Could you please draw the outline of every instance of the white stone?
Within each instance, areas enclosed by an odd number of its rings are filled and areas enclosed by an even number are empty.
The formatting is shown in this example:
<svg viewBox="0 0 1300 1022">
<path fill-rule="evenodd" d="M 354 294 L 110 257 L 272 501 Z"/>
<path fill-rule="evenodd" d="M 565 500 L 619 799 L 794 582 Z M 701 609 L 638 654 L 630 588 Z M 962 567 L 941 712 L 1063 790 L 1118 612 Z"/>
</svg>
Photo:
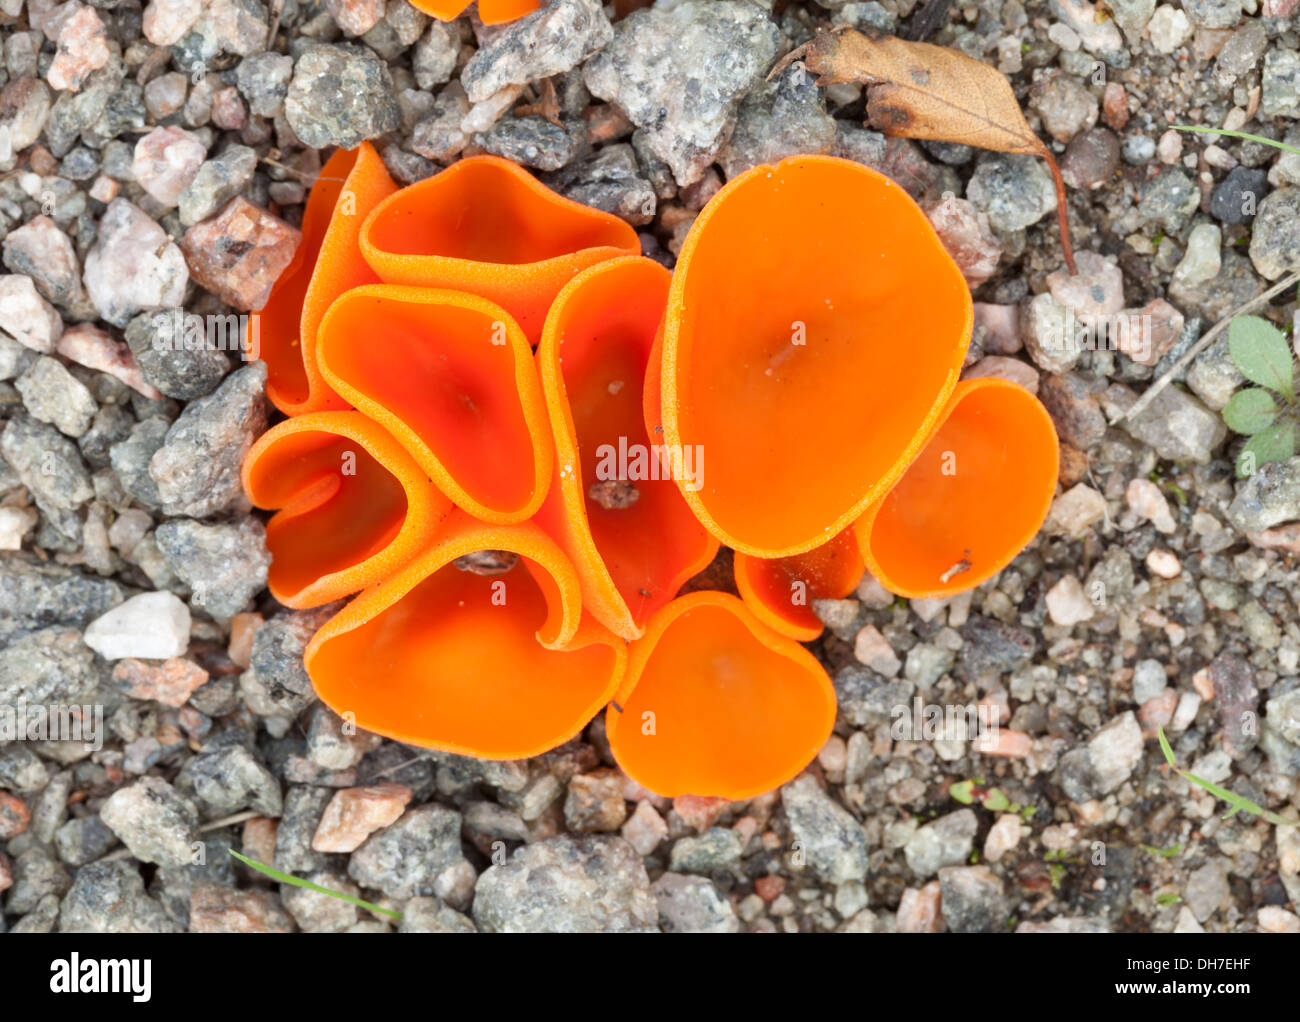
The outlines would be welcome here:
<svg viewBox="0 0 1300 1022">
<path fill-rule="evenodd" d="M 1135 513 L 1152 524 L 1161 533 L 1169 534 L 1175 532 L 1176 524 L 1171 513 L 1166 499 L 1156 484 L 1147 478 L 1138 477 L 1131 480 L 1126 489 L 1126 500 Z"/>
<path fill-rule="evenodd" d="M 147 659 L 164 659 L 184 654 L 188 646 L 191 622 L 189 608 L 177 596 L 168 592 L 150 592 L 132 597 L 90 623 L 84 634 L 84 642 L 108 661 L 131 657 Z"/>
<path fill-rule="evenodd" d="M 1095 609 L 1084 593 L 1082 585 L 1075 575 L 1066 575 L 1046 593 L 1046 608 L 1053 622 L 1058 625 L 1069 626 L 1092 619 Z"/>
<path fill-rule="evenodd" d="M 31 277 L 20 274 L 0 275 L 0 328 L 26 346 L 44 354 L 51 353 L 63 330 L 62 320 L 57 310 L 38 293 Z"/>
<path fill-rule="evenodd" d="M 1188 17 L 1182 10 L 1167 4 L 1158 6 L 1148 24 L 1147 28 L 1152 45 L 1160 54 L 1170 54 L 1182 46 L 1191 36 L 1192 28 Z"/>
<path fill-rule="evenodd" d="M 24 535 L 34 527 L 39 519 L 34 509 L 22 507 L 0 507 L 0 550 L 11 551 L 20 550 Z"/>
<path fill-rule="evenodd" d="M 87 293 L 101 316 L 115 326 L 124 326 L 139 311 L 181 306 L 189 276 L 183 253 L 162 228 L 140 209 L 126 199 L 118 198 L 109 204 L 100 221 L 98 241 L 86 256 L 83 278 Z"/>
</svg>

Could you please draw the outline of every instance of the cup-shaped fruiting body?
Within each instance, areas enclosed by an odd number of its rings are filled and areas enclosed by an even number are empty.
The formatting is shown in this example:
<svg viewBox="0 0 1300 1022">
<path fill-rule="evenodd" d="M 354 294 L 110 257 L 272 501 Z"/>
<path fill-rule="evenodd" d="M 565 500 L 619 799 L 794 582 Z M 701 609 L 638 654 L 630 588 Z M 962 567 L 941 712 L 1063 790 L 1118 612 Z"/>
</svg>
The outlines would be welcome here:
<svg viewBox="0 0 1300 1022">
<path fill-rule="evenodd" d="M 966 282 L 919 207 L 896 183 L 867 167 L 834 157 L 798 156 L 748 171 L 725 185 L 697 218 L 683 246 L 671 288 L 663 340 L 662 425 L 669 446 L 704 450 L 708 466 L 702 489 L 682 492 L 702 522 L 723 542 L 743 553 L 775 558 L 814 549 L 847 527 L 900 476 L 931 433 L 960 373 L 972 325 L 972 302 Z"/>
<path fill-rule="evenodd" d="M 485 25 L 494 25 L 514 20 L 536 11 L 541 6 L 541 0 L 478 0 L 478 11 L 480 19 Z M 412 0 L 413 6 L 425 13 L 444 21 L 453 20 L 468 8 L 472 0 Z"/>
<path fill-rule="evenodd" d="M 353 410 L 309 413 L 286 420 L 259 437 L 243 464 L 243 483 L 248 497 L 256 506 L 279 509 L 267 525 L 267 547 L 272 556 L 267 585 L 277 601 L 294 608 L 316 607 L 358 591 L 385 578 L 422 551 L 451 509 L 451 502 L 436 489 L 408 453 L 378 425 Z"/>
<path fill-rule="evenodd" d="M 938 430 L 898 483 L 857 522 L 858 542 L 869 570 L 887 590 L 910 599 L 947 596 L 976 587 L 1006 566 L 1036 534 L 1050 509 L 1058 474 L 1059 443 L 1051 417 L 1036 397 L 1020 386 L 997 378 L 972 378 L 957 385 Z"/>
<path fill-rule="evenodd" d="M 396 190 L 377 152 L 365 141 L 355 151 L 338 150 L 327 160 L 311 190 L 302 225 L 302 241 L 290 265 L 277 281 L 264 308 L 254 314 L 259 353 L 268 370 L 266 394 L 275 406 L 288 415 L 347 407 L 322 378 L 316 355 L 317 329 L 329 305 L 341 292 L 379 279 L 362 257 L 358 243 L 361 225 L 371 209 Z"/>
<path fill-rule="evenodd" d="M 836 700 L 831 682 L 822 666 L 805 648 L 761 623 L 736 596 L 704 590 L 675 599 L 650 618 L 642 638 L 630 644 L 627 671 L 605 719 L 612 753 L 624 771 L 646 789 L 667 797 L 688 794 L 744 799 L 769 791 L 798 774 L 825 744 L 835 720 Z"/>
<path fill-rule="evenodd" d="M 577 272 L 612 257 L 641 252 L 635 230 L 614 215 L 576 203 L 548 189 L 518 165 L 491 155 L 463 158 L 435 176 L 402 189 L 374 208 L 362 226 L 360 244 L 364 258 L 386 283 L 459 290 L 483 297 L 505 308 L 521 326 L 533 345 L 539 340 L 546 314 L 556 294 Z"/>
<path fill-rule="evenodd" d="M 698 476 L 704 465 L 676 457 L 648 434 L 643 411 L 644 386 L 670 282 L 670 273 L 654 261 L 637 256 L 614 259 L 583 271 L 559 293 L 547 319 L 537 360 L 556 445 L 555 473 L 537 523 L 559 541 L 577 569 L 582 583 L 584 606 L 613 632 L 629 640 L 639 636 L 647 618 L 674 597 L 683 583 L 710 562 L 719 544 L 697 521 L 673 481 L 674 472 Z"/>
<path fill-rule="evenodd" d="M 806 553 L 767 560 L 738 552 L 734 559 L 734 575 L 738 590 L 746 604 L 760 620 L 782 634 L 803 642 L 810 642 L 821 635 L 824 626 L 813 610 L 813 601 L 819 599 L 840 599 L 852 592 L 862 579 L 864 564 L 852 526 L 838 534 L 830 541 Z"/>
<path fill-rule="evenodd" d="M 388 579 L 361 594 L 321 628 L 306 649 L 305 664 L 319 697 L 339 714 L 351 713 L 358 727 L 403 742 L 483 758 L 510 759 L 538 755 L 573 737 L 613 695 L 626 666 L 626 645 L 588 617 L 581 617 L 580 587 L 575 571 L 557 544 L 533 524 L 489 527 L 455 511 L 445 524 L 435 545 Z"/>
<path fill-rule="evenodd" d="M 485 522 L 504 524 L 525 521 L 538 511 L 550 485 L 554 451 L 533 353 L 520 328 L 503 309 L 484 299 L 467 293 L 388 285 L 369 285 L 346 292 L 335 301 L 323 319 L 318 338 L 318 355 L 324 377 L 341 396 L 393 434 L 442 492 L 459 507 Z"/>
</svg>

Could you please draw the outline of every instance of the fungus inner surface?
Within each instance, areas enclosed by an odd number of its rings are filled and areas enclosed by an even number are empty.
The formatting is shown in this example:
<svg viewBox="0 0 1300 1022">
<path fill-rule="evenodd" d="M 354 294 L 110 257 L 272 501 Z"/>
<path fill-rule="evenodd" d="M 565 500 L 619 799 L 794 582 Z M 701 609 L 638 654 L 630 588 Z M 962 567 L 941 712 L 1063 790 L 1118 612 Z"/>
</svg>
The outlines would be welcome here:
<svg viewBox="0 0 1300 1022">
<path fill-rule="evenodd" d="M 472 499 L 494 509 L 511 511 L 526 505 L 534 495 L 536 483 L 534 440 L 521 404 L 516 377 L 520 359 L 526 359 L 525 372 L 535 373 L 523 339 L 508 344 L 504 312 L 499 319 L 473 305 L 405 302 L 353 292 L 338 301 L 331 311 L 322 349 L 329 369 L 364 403 L 373 402 L 406 427 Z M 428 470 L 426 452 L 412 449 L 412 455 Z"/>
<path fill-rule="evenodd" d="M 1056 436 L 1048 424 L 1042 429 L 1027 428 L 1026 415 L 1045 420 L 1035 397 L 1017 386 L 977 386 L 960 395 L 948 417 L 901 480 L 882 501 L 870 530 L 870 551 L 889 581 L 908 591 L 932 591 L 948 584 L 976 583 L 1016 554 L 1038 529 L 1051 497 L 1056 471 Z"/>
<path fill-rule="evenodd" d="M 597 697 L 615 669 L 616 653 L 601 642 L 574 650 L 554 651 L 541 646 L 535 632 L 546 627 L 556 585 L 545 570 L 524 558 L 502 575 L 486 576 L 445 563 L 388 608 L 352 630 L 328 638 L 312 656 L 312 678 L 333 707 L 361 707 L 357 723 L 369 729 L 470 749 L 480 756 L 516 756 L 535 734 L 568 732 L 573 727 L 575 711 Z"/>
<path fill-rule="evenodd" d="M 756 794 L 782 782 L 804 765 L 824 741 L 833 713 L 817 680 L 815 662 L 807 666 L 770 648 L 726 605 L 702 601 L 677 615 L 660 633 L 618 718 L 616 753 L 627 772 L 651 790 L 664 795 L 732 793 L 752 789 Z M 653 734 L 646 734 L 645 721 L 653 721 Z"/>
<path fill-rule="evenodd" d="M 710 459 L 702 499 L 720 528 L 754 546 L 775 550 L 816 545 L 825 530 L 870 495 L 952 390 L 968 338 L 970 302 L 967 286 L 920 211 L 902 189 L 868 170 L 838 161 L 810 159 L 762 169 L 719 196 L 679 269 L 676 368 L 677 430 L 681 442 L 702 445 Z"/>
<path fill-rule="evenodd" d="M 258 462 L 256 484 L 260 501 L 283 509 L 268 525 L 267 542 L 274 558 L 268 573 L 277 591 L 295 594 L 321 577 L 361 563 L 383 549 L 396 537 L 406 518 L 408 501 L 401 483 L 356 441 L 336 434 L 312 431 L 283 436 Z"/>
</svg>

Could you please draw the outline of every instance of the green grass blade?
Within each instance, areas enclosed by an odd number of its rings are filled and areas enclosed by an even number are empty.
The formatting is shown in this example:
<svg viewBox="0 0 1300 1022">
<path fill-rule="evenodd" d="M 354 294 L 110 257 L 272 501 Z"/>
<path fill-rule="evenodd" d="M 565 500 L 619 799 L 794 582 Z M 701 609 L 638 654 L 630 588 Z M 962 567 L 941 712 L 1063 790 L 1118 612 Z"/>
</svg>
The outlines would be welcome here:
<svg viewBox="0 0 1300 1022">
<path fill-rule="evenodd" d="M 1227 136 L 1252 141 L 1300 155 L 1300 149 L 1265 137 L 1237 131 L 1190 125 L 1171 125 L 1176 130 L 1195 132 Z"/>
<path fill-rule="evenodd" d="M 1254 802 L 1178 767 L 1173 752 L 1163 731 L 1163 727 L 1157 727 L 1158 740 L 1167 763 L 1181 776 L 1233 807 L 1223 818 L 1227 819 L 1244 810 L 1249 813 L 1260 817 L 1275 825 L 1284 826 L 1294 826 L 1296 821 L 1288 820 L 1268 810 Z"/>
<path fill-rule="evenodd" d="M 1177 769 L 1176 759 L 1163 730 L 1163 726 L 1158 726 L 1157 733 L 1160 746 L 1168 765 Z"/>
<path fill-rule="evenodd" d="M 241 862 L 277 881 L 316 892 L 345 901 L 372 912 L 381 914 L 397 920 L 402 920 L 402 914 L 396 911 L 384 908 L 364 900 L 318 885 L 306 880 L 284 873 L 256 860 L 244 856 L 230 848 L 229 854 Z"/>
</svg>

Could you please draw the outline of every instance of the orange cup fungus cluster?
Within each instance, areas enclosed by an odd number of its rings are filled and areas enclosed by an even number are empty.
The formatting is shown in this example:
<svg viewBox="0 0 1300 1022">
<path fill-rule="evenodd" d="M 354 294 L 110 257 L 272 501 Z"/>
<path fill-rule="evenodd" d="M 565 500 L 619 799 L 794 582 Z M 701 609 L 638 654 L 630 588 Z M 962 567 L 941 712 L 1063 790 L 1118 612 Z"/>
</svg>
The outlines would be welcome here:
<svg viewBox="0 0 1300 1022">
<path fill-rule="evenodd" d="M 947 596 L 982 582 L 1006 565 L 1042 524 L 1055 487 L 1058 446 L 1050 418 L 1030 393 L 998 379 L 959 380 L 973 320 L 970 291 L 916 204 L 892 181 L 851 161 L 809 155 L 754 169 L 725 185 L 696 220 L 673 274 L 641 255 L 636 231 L 616 217 L 557 196 L 516 165 L 491 156 L 468 157 L 432 178 L 398 190 L 371 146 L 333 155 L 308 199 L 300 252 L 258 315 L 270 400 L 288 416 L 253 445 L 242 476 L 250 500 L 269 510 L 270 592 L 289 608 L 316 607 L 359 593 L 315 634 L 304 659 L 320 698 L 363 728 L 412 744 L 497 760 L 537 755 L 575 736 L 603 706 L 611 750 L 628 775 L 659 795 L 755 796 L 797 775 L 830 736 L 837 704 L 827 671 L 803 645 L 823 632 L 812 603 L 851 594 L 867 566 L 888 589 L 906 596 Z M 678 593 L 725 545 L 733 548 L 737 591 Z M 481 2 L 484 19 L 530 5 Z M 452 17 L 463 4 L 423 3 L 422 9 Z"/>
</svg>

